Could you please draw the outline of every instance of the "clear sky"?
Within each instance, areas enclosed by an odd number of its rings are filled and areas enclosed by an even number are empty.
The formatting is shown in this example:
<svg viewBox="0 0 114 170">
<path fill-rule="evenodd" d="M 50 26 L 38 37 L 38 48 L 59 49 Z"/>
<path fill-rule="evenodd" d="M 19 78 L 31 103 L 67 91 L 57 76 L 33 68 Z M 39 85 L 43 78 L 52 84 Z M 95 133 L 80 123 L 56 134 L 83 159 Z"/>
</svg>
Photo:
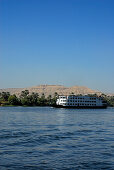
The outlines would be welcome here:
<svg viewBox="0 0 114 170">
<path fill-rule="evenodd" d="M 58 84 L 68 86 L 72 86 L 77 85 L 82 86 L 86 86 L 93 89 L 105 92 L 110 92 L 114 93 L 114 0 L 0 0 L 0 88 L 28 87 L 43 84 Z"/>
</svg>

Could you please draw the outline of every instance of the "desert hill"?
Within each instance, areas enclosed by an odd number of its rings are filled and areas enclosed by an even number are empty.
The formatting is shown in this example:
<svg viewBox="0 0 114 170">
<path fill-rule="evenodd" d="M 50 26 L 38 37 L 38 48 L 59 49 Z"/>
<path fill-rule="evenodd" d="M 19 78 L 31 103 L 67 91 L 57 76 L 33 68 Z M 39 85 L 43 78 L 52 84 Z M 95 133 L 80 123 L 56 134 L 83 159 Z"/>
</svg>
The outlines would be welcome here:
<svg viewBox="0 0 114 170">
<path fill-rule="evenodd" d="M 72 93 L 76 94 L 74 95 L 81 94 L 83 95 L 88 94 L 101 94 L 101 92 L 93 90 L 87 87 L 81 86 L 66 87 L 61 85 L 38 85 L 40 86 L 36 86 L 27 88 L 14 88 L 0 89 L 0 92 L 10 92 L 10 94 L 16 94 L 18 97 L 21 93 L 21 91 L 25 90 L 29 90 L 30 93 L 34 92 L 39 94 L 41 96 L 42 93 L 44 93 L 46 97 L 50 95 L 52 95 L 53 96 L 56 91 L 59 95 L 68 95 Z"/>
</svg>

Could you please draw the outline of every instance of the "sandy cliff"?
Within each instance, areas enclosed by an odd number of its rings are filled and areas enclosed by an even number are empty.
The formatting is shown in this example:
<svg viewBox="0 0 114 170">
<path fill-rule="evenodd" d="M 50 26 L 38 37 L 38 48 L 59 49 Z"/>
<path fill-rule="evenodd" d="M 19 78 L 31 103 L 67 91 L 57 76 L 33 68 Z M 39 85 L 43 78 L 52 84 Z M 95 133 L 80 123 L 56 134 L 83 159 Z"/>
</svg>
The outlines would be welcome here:
<svg viewBox="0 0 114 170">
<path fill-rule="evenodd" d="M 22 93 L 20 92 L 27 89 L 27 91 L 28 89 L 30 93 L 35 92 L 39 94 L 40 96 L 43 92 L 47 98 L 48 95 L 52 95 L 53 96 L 56 91 L 59 95 L 68 95 L 72 93 L 77 94 L 93 94 L 95 93 L 100 94 L 101 92 L 93 90 L 87 87 L 79 86 L 67 87 L 60 85 L 38 85 L 40 86 L 36 86 L 27 88 L 14 88 L 0 89 L 0 92 L 4 91 L 9 92 L 11 93 L 9 94 L 16 94 L 18 96 Z"/>
</svg>

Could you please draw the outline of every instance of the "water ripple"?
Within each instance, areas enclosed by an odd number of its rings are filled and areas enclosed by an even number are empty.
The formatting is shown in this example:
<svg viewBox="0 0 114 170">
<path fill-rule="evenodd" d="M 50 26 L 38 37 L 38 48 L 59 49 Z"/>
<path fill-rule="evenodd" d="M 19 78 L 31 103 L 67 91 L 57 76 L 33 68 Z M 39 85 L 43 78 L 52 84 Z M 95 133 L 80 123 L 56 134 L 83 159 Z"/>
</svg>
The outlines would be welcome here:
<svg viewBox="0 0 114 170">
<path fill-rule="evenodd" d="M 2 107 L 0 110 L 0 170 L 37 170 L 63 170 L 94 170 L 99 169 L 114 170 L 114 143 L 113 145 L 114 137 L 113 121 L 114 119 L 114 108 L 110 108 L 105 110 L 85 110 L 65 109 L 41 108 L 36 107 L 32 108 L 24 108 L 20 107 L 15 108 L 11 107 L 6 108 Z"/>
</svg>

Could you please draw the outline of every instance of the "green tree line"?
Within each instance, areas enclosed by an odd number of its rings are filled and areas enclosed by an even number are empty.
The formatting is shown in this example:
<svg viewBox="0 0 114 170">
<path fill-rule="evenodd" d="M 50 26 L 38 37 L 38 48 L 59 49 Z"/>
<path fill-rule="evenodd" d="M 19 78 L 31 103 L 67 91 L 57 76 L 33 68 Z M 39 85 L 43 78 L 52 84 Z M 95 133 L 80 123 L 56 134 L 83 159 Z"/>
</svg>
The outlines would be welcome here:
<svg viewBox="0 0 114 170">
<path fill-rule="evenodd" d="M 38 93 L 34 93 L 34 92 L 30 94 L 28 90 L 24 90 L 24 92 L 23 90 L 18 98 L 15 94 L 11 95 L 10 94 L 9 92 L 4 92 L 0 93 L 0 106 L 10 105 L 11 106 L 52 106 L 56 104 L 56 99 L 57 101 L 58 95 L 56 91 L 53 97 L 50 95 L 47 97 L 46 98 L 43 92 L 41 96 L 40 97 Z M 101 97 L 107 102 L 108 106 L 114 107 L 114 96 L 108 96 L 104 94 L 102 94 Z M 93 96 L 97 97 L 97 94 L 92 94 L 94 95 L 90 95 L 88 96 Z"/>
<path fill-rule="evenodd" d="M 0 93 L 0 105 L 3 106 L 7 105 L 18 106 L 51 106 L 56 104 L 56 102 L 58 95 L 55 91 L 55 93 L 53 97 L 50 95 L 46 98 L 43 92 L 41 96 L 40 97 L 38 93 L 34 93 L 34 92 L 30 94 L 28 90 L 24 90 L 24 92 L 23 90 L 18 98 L 15 94 L 11 95 L 10 94 L 9 92 L 4 92 Z"/>
</svg>

